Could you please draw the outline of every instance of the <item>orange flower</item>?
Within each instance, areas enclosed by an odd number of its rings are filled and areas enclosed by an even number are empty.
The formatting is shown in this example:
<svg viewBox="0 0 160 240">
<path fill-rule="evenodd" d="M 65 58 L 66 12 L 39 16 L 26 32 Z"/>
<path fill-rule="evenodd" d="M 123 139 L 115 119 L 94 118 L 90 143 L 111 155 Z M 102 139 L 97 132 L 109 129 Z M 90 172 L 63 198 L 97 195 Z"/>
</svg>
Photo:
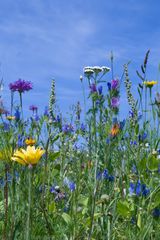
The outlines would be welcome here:
<svg viewBox="0 0 160 240">
<path fill-rule="evenodd" d="M 116 125 L 115 123 L 110 131 L 110 134 L 114 137 L 115 136 L 119 133 L 120 129 L 119 124 L 116 123 Z"/>
<path fill-rule="evenodd" d="M 27 138 L 25 141 L 26 145 L 30 145 L 31 146 L 35 144 L 36 142 L 37 141 L 31 138 Z"/>
</svg>

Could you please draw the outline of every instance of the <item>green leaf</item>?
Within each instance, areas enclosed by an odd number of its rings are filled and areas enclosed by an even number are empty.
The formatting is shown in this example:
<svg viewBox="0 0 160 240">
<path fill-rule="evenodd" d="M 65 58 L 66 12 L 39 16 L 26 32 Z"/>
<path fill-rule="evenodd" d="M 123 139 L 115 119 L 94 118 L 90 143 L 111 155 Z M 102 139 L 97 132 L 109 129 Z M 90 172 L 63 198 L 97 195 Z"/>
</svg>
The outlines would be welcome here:
<svg viewBox="0 0 160 240">
<path fill-rule="evenodd" d="M 139 228 L 140 230 L 141 228 L 141 222 L 142 224 L 141 217 L 141 213 L 138 213 L 137 221 L 137 225 Z"/>
<path fill-rule="evenodd" d="M 81 196 L 79 200 L 79 204 L 83 205 L 83 206 L 87 207 L 88 203 L 88 197 L 82 196 Z"/>
<path fill-rule="evenodd" d="M 151 205 L 151 209 L 153 209 L 160 205 L 160 191 L 159 191 L 152 196 L 153 201 Z"/>
<path fill-rule="evenodd" d="M 122 201 L 120 200 L 117 204 L 117 210 L 118 214 L 119 214 L 124 217 L 129 217 L 131 215 L 130 208 L 130 204 L 126 201 Z"/>
<path fill-rule="evenodd" d="M 69 214 L 65 213 L 64 214 L 63 212 L 62 217 L 67 224 L 70 224 L 71 222 L 71 218 Z"/>
<path fill-rule="evenodd" d="M 56 211 L 56 207 L 55 202 L 52 202 L 49 206 L 48 208 L 49 212 L 55 212 Z"/>
<path fill-rule="evenodd" d="M 147 162 L 147 166 L 149 170 L 154 171 L 158 170 L 159 164 L 159 160 L 156 156 L 152 155 L 151 154 L 148 158 Z"/>
<path fill-rule="evenodd" d="M 54 160 L 58 158 L 60 154 L 60 152 L 51 152 L 49 155 L 50 159 L 53 160 Z"/>
</svg>

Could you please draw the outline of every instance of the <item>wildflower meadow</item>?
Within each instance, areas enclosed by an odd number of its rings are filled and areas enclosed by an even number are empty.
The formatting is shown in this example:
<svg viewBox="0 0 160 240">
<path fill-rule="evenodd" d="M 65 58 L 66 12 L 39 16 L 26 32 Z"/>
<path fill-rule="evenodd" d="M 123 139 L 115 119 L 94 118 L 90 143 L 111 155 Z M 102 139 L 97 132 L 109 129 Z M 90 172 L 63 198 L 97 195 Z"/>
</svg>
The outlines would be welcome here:
<svg viewBox="0 0 160 240">
<path fill-rule="evenodd" d="M 82 87 L 83 100 L 74 104 L 68 117 L 57 107 L 56 92 L 56 80 L 52 80 L 48 104 L 44 103 L 44 112 L 40 112 L 37 105 L 28 106 L 31 115 L 26 116 L 22 97 L 35 89 L 30 81 L 19 79 L 14 81 L 6 87 L 10 93 L 10 107 L 3 100 L 3 84 L 1 80 L 0 97 L 0 223 L 0 239 L 7 240 L 133 240 L 160 240 L 160 96 L 158 79 L 148 77 L 150 51 L 147 51 L 141 66 L 137 66 L 137 78 L 139 83 L 134 87 L 137 92 L 136 98 L 130 71 L 132 63 L 128 62 L 122 68 L 122 74 L 113 72 L 114 58 L 112 54 L 108 66 L 88 66 L 83 68 L 78 80 Z M 125 89 L 126 99 L 125 104 L 121 105 L 122 93 L 122 85 Z M 121 116 L 121 109 L 127 106 L 130 112 L 126 112 L 126 116 Z"/>
</svg>

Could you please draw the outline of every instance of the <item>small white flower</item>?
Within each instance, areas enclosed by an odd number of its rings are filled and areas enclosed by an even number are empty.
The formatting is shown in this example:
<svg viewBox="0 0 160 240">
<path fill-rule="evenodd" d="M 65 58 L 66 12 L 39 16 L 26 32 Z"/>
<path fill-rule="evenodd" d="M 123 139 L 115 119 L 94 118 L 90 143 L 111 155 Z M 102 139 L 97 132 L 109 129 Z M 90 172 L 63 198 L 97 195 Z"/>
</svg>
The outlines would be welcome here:
<svg viewBox="0 0 160 240">
<path fill-rule="evenodd" d="M 110 68 L 105 66 L 103 66 L 101 67 L 103 72 L 105 72 L 105 73 L 110 71 Z"/>
</svg>

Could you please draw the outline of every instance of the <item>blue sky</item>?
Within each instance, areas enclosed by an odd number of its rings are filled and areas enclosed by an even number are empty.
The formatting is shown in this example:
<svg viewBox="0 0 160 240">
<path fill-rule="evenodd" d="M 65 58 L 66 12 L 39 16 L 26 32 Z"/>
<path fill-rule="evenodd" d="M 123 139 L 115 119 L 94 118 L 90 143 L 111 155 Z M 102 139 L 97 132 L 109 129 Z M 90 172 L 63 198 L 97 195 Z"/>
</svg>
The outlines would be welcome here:
<svg viewBox="0 0 160 240">
<path fill-rule="evenodd" d="M 48 93 L 50 89 L 51 79 L 55 77 L 56 83 L 56 93 L 58 103 L 62 111 L 67 111 L 71 105 L 75 103 L 79 100 L 83 101 L 82 95 L 81 84 L 78 77 L 83 73 L 83 67 L 89 65 L 103 65 L 110 66 L 109 56 L 112 50 L 115 57 L 115 76 L 121 76 L 123 64 L 132 59 L 130 67 L 131 80 L 133 80 L 133 91 L 135 92 L 136 86 L 138 79 L 135 74 L 135 70 L 140 66 L 147 50 L 151 49 L 150 59 L 148 72 L 150 78 L 155 80 L 157 76 L 157 71 L 160 60 L 160 26 L 159 22 L 160 4 L 158 0 L 153 1 L 149 0 L 142 1 L 134 0 L 75 0 L 14 0 L 2 0 L 0 3 L 0 56 L 1 68 L 0 77 L 3 77 L 5 86 L 3 99 L 9 104 L 9 100 L 10 94 L 8 90 L 8 84 L 20 78 L 33 82 L 34 86 L 34 90 L 24 95 L 25 108 L 28 112 L 28 106 L 35 103 L 42 110 L 48 103 Z M 121 103 L 126 105 L 126 99 L 125 94 L 122 94 Z M 108 74 L 107 80 L 111 80 L 111 74 Z M 127 110 L 122 109 L 123 113 Z"/>
</svg>

